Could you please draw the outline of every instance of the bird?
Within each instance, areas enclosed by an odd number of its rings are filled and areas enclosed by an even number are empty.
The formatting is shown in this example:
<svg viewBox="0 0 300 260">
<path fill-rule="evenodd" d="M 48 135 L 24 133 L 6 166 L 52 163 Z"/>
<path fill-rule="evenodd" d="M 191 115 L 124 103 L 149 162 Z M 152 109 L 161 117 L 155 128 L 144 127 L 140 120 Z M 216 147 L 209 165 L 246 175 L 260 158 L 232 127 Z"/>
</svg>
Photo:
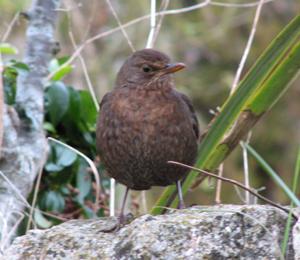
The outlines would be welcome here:
<svg viewBox="0 0 300 260">
<path fill-rule="evenodd" d="M 180 180 L 188 174 L 190 170 L 174 165 L 168 164 L 168 161 L 175 161 L 190 165 L 194 164 L 196 160 L 200 134 L 198 121 L 191 101 L 188 96 L 175 88 L 173 74 L 186 66 L 182 63 L 172 63 L 170 58 L 167 54 L 151 48 L 139 50 L 133 53 L 127 58 L 118 72 L 113 90 L 105 94 L 101 102 L 96 127 L 96 145 L 99 156 L 109 177 L 126 186 L 126 190 L 116 224 L 110 231 L 117 231 L 124 226 L 126 221 L 123 212 L 126 199 L 129 190 L 147 190 L 154 186 L 166 186 L 176 183 L 179 199 L 178 208 L 184 210 L 185 206 L 182 195 Z"/>
</svg>

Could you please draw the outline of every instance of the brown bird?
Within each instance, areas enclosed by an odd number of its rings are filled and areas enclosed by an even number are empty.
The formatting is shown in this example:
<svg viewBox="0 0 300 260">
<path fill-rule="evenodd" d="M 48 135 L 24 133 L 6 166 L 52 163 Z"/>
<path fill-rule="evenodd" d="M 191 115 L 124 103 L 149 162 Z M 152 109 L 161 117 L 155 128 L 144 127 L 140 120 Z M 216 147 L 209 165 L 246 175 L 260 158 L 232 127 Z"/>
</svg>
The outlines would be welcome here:
<svg viewBox="0 0 300 260">
<path fill-rule="evenodd" d="M 133 53 L 128 57 L 118 73 L 114 89 L 106 94 L 101 101 L 101 108 L 98 116 L 96 130 L 96 139 L 97 149 L 102 162 L 109 176 L 127 187 L 115 229 L 117 232 L 125 223 L 123 212 L 126 197 L 129 189 L 138 190 L 147 190 L 154 186 L 167 186 L 176 182 L 179 196 L 179 209 L 185 208 L 181 192 L 180 180 L 188 174 L 189 170 L 175 165 L 168 164 L 167 161 L 176 161 L 193 166 L 196 160 L 199 135 L 199 125 L 190 99 L 174 87 L 173 73 L 185 67 L 184 63 L 171 63 L 170 58 L 164 53 L 151 49 L 144 49 Z"/>
</svg>

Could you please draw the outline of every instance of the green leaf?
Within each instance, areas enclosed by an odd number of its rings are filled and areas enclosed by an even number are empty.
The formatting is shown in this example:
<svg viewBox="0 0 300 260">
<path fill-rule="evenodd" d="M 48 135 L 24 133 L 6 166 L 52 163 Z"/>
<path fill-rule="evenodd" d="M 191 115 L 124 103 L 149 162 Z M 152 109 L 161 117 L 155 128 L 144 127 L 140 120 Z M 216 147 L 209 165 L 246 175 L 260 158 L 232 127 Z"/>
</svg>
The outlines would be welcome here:
<svg viewBox="0 0 300 260">
<path fill-rule="evenodd" d="M 57 59 L 59 66 L 63 65 L 65 63 L 69 60 L 71 56 L 64 56 L 66 57 L 57 58 Z"/>
<path fill-rule="evenodd" d="M 69 93 L 68 89 L 63 83 L 59 81 L 54 81 L 51 86 L 46 89 L 46 98 L 48 102 L 48 106 L 47 108 L 49 112 L 50 116 L 50 119 L 55 128 L 65 114 L 68 108 L 69 104 Z"/>
<path fill-rule="evenodd" d="M 3 77 L 4 91 L 5 103 L 9 105 L 13 105 L 15 103 L 16 87 L 16 82 L 17 74 L 15 70 L 11 70 L 10 68 L 6 67 L 5 68 L 3 72 Z"/>
<path fill-rule="evenodd" d="M 52 59 L 49 63 L 49 72 L 51 73 L 58 69 L 60 65 L 59 64 L 58 60 L 56 58 Z"/>
<path fill-rule="evenodd" d="M 64 167 L 56 164 L 57 163 L 52 162 L 48 162 L 45 166 L 45 169 L 49 172 L 57 172 L 61 171 Z"/>
<path fill-rule="evenodd" d="M 51 190 L 52 191 L 48 191 L 43 194 L 40 205 L 41 205 L 41 208 L 45 211 L 55 211 L 62 212 L 64 208 L 65 204 L 65 201 L 61 194 L 57 191 Z"/>
<path fill-rule="evenodd" d="M 79 190 L 79 193 L 82 198 L 85 198 L 89 193 L 91 189 L 91 183 L 92 183 L 91 179 L 91 175 L 88 173 L 87 168 L 89 166 L 86 161 L 82 158 L 78 158 L 80 163 L 76 177 L 76 188 L 80 189 Z"/>
<path fill-rule="evenodd" d="M 38 206 L 36 206 L 34 212 L 33 216 L 35 221 L 39 227 L 46 229 L 51 227 L 53 224 L 53 222 L 46 219 L 40 211 Z"/>
<path fill-rule="evenodd" d="M 70 99 L 68 111 L 68 115 L 71 120 L 76 123 L 79 123 L 81 118 L 81 97 L 78 91 L 72 87 L 68 87 L 68 88 Z"/>
<path fill-rule="evenodd" d="M 66 196 L 72 195 L 71 194 L 71 192 L 66 183 L 62 183 L 64 184 L 61 184 L 59 188 L 61 192 L 62 193 Z"/>
<path fill-rule="evenodd" d="M 56 156 L 56 164 L 64 167 L 68 166 L 74 163 L 77 158 L 77 154 L 72 150 L 66 147 L 59 144 L 55 144 Z"/>
<path fill-rule="evenodd" d="M 17 71 L 19 75 L 21 75 L 25 77 L 29 74 L 30 70 L 28 66 L 25 63 L 21 62 L 15 62 L 17 63 L 13 63 L 7 66 L 10 68 Z"/>
<path fill-rule="evenodd" d="M 53 77 L 52 80 L 55 81 L 62 80 L 60 79 L 76 66 L 72 65 L 69 65 L 64 67 L 63 67 L 56 72 Z"/>
<path fill-rule="evenodd" d="M 244 142 L 243 143 L 243 144 L 247 149 L 255 158 L 266 172 L 283 190 L 298 207 L 300 207 L 300 201 L 288 187 L 275 172 L 260 155 L 250 146 Z"/>
<path fill-rule="evenodd" d="M 54 126 L 49 122 L 44 122 L 43 125 L 43 129 L 47 131 L 52 133 L 56 133 L 56 130 Z"/>
<path fill-rule="evenodd" d="M 98 113 L 94 103 L 91 95 L 90 92 L 81 90 L 82 91 L 79 91 L 81 98 L 81 116 L 88 124 L 93 125 L 96 123 L 96 120 Z"/>
<path fill-rule="evenodd" d="M 72 165 L 76 160 L 77 159 L 77 155 L 75 152 L 68 148 L 57 143 L 53 143 L 49 144 L 51 149 L 51 153 L 49 153 L 48 159 L 46 165 L 45 164 L 45 169 L 49 172 L 56 172 L 60 171 L 65 167 Z"/>
<path fill-rule="evenodd" d="M 16 47 L 11 44 L 7 43 L 1 43 L 0 46 L 0 51 L 3 53 L 18 54 L 19 52 L 19 51 Z"/>
<path fill-rule="evenodd" d="M 299 74 L 300 62 L 300 41 L 295 47 L 291 50 L 282 62 L 278 65 L 276 69 L 263 85 L 246 107 L 246 110 L 250 110 L 254 115 L 259 115 L 270 109 L 285 92 L 291 84 Z"/>
<path fill-rule="evenodd" d="M 51 60 L 49 64 L 49 72 L 51 73 L 57 70 L 58 70 L 54 75 L 52 80 L 55 81 L 62 80 L 60 79 L 76 66 L 72 65 L 68 65 L 60 69 L 59 69 L 65 62 L 69 60 L 70 56 L 66 56 L 68 57 L 64 57 L 56 59 L 56 58 Z"/>
</svg>

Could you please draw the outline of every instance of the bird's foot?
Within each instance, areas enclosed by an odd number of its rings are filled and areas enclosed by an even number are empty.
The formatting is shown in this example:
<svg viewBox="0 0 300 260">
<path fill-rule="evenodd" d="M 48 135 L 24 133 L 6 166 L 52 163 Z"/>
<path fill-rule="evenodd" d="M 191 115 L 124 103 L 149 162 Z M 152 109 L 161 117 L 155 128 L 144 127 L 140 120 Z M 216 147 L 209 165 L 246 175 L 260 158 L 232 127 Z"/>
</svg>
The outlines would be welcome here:
<svg viewBox="0 0 300 260">
<path fill-rule="evenodd" d="M 123 214 L 119 214 L 117 220 L 116 224 L 112 227 L 111 228 L 107 228 L 100 230 L 100 232 L 109 233 L 114 231 L 115 234 L 122 228 L 127 224 L 131 223 L 133 221 L 134 217 L 131 213 L 129 213 L 124 216 Z"/>
<path fill-rule="evenodd" d="M 179 200 L 179 202 L 177 206 L 177 209 L 186 209 L 186 208 L 185 204 L 183 200 Z"/>
</svg>

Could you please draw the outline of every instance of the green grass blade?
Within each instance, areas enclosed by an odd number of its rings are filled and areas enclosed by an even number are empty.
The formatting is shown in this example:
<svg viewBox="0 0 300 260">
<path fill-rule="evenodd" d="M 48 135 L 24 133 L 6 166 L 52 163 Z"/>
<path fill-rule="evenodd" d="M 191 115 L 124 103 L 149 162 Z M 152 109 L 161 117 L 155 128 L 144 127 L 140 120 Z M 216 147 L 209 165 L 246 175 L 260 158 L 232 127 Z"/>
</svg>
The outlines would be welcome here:
<svg viewBox="0 0 300 260">
<path fill-rule="evenodd" d="M 288 25 L 270 45 L 257 61 L 252 68 L 241 82 L 236 90 L 223 106 L 220 111 L 219 115 L 214 122 L 204 138 L 199 149 L 199 160 L 196 167 L 203 166 L 205 162 L 209 159 L 210 152 L 213 151 L 222 139 L 222 138 L 231 126 L 234 121 L 253 95 L 261 85 L 261 84 L 277 64 L 287 50 L 289 49 L 296 38 L 300 33 L 300 14 Z"/>
<path fill-rule="evenodd" d="M 292 217 L 293 201 L 292 201 L 290 206 L 290 210 L 288 218 L 286 225 L 285 233 L 283 241 L 282 249 L 281 251 L 283 256 L 285 253 L 287 244 L 289 237 L 291 222 Z M 297 159 L 294 176 L 293 189 L 293 194 L 295 194 L 297 186 L 299 176 L 300 166 L 300 147 L 299 149 Z"/>
<path fill-rule="evenodd" d="M 239 85 L 237 89 L 222 107 L 219 114 L 216 118 L 211 127 L 207 132 L 199 148 L 199 158 L 195 167 L 212 171 L 218 166 L 217 163 L 219 159 L 212 163 L 214 159 L 213 153 L 222 139 L 243 109 L 249 102 L 256 91 L 260 88 L 262 83 L 269 74 L 276 66 L 278 62 L 282 58 L 284 54 L 292 45 L 296 38 L 300 33 L 300 15 L 298 15 L 278 36 L 270 45 L 254 65 Z M 151 211 L 152 214 L 160 214 L 164 209 L 154 207 L 169 204 L 167 202 L 174 190 L 174 187 L 168 187 L 161 196 Z M 194 180 L 199 174 L 195 172 L 191 172 L 182 186 L 183 195 Z M 225 159 L 226 147 L 219 147 L 218 148 L 219 157 L 223 155 Z M 175 201 L 172 205 L 172 208 L 178 202 L 177 197 Z"/>
<path fill-rule="evenodd" d="M 246 110 L 250 110 L 254 115 L 259 115 L 265 112 L 273 106 L 276 102 L 279 99 L 298 76 L 300 71 L 300 42 L 298 42 L 294 48 L 290 52 L 287 56 L 280 64 L 255 95 L 246 108 Z"/>
<path fill-rule="evenodd" d="M 294 194 L 288 187 L 275 172 L 260 155 L 250 146 L 244 142 L 243 143 L 247 149 L 255 158 L 262 167 L 271 178 L 277 183 L 290 198 L 299 208 L 300 206 L 300 202 L 296 196 Z"/>
</svg>

